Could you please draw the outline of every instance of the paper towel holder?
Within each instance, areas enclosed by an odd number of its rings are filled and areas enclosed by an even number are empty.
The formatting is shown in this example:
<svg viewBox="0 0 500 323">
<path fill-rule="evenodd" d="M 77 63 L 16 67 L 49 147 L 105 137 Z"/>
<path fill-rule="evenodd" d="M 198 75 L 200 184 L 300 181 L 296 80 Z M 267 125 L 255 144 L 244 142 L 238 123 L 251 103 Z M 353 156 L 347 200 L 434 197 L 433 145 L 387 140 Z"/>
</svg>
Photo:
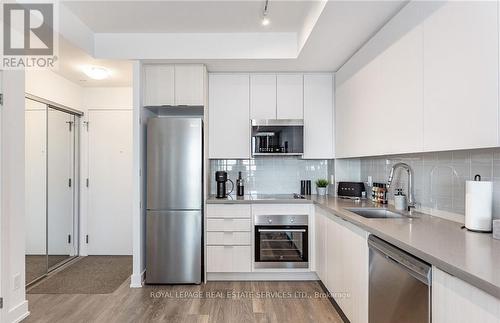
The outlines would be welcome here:
<svg viewBox="0 0 500 323">
<path fill-rule="evenodd" d="M 469 231 L 475 232 L 492 233 L 492 183 L 487 181 L 483 182 L 480 174 L 476 174 L 472 181 L 466 181 L 465 218 L 465 228 Z M 471 190 L 471 195 L 469 195 L 469 190 Z M 483 198 L 488 196 L 491 196 L 485 199 Z"/>
</svg>

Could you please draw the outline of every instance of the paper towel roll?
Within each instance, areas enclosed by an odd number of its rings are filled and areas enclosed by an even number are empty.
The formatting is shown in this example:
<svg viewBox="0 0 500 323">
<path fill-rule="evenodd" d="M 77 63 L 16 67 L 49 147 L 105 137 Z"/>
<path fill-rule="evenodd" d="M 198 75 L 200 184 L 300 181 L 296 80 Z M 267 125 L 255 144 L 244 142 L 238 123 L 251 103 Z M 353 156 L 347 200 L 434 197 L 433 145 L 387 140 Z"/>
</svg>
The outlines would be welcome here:
<svg viewBox="0 0 500 323">
<path fill-rule="evenodd" d="M 466 181 L 465 222 L 465 226 L 468 230 L 491 232 L 492 228 L 492 213 L 493 191 L 493 183 L 488 181 Z"/>
</svg>

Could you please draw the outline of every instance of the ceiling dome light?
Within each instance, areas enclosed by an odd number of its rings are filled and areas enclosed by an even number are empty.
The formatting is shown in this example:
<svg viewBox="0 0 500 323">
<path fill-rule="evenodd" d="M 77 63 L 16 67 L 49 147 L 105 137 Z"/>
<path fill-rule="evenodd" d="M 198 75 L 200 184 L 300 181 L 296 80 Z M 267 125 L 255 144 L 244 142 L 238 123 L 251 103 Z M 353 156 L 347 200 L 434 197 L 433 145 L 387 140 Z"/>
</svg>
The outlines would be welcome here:
<svg viewBox="0 0 500 323">
<path fill-rule="evenodd" d="M 111 73 L 107 68 L 98 66 L 84 66 L 82 69 L 85 74 L 90 78 L 96 80 L 102 80 L 108 78 L 111 74 Z"/>
</svg>

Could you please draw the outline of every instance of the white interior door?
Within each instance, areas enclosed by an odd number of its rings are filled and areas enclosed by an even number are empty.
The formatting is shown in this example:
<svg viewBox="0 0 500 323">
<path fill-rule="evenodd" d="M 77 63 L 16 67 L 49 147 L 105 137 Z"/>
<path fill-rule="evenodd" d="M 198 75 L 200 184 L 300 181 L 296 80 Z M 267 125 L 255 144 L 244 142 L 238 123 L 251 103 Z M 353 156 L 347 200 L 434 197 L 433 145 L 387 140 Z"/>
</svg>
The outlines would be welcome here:
<svg viewBox="0 0 500 323">
<path fill-rule="evenodd" d="M 89 170 L 88 215 L 87 223 L 88 245 L 88 255 L 132 255 L 132 110 L 126 110 L 97 110 L 89 112 L 88 118 L 89 122 L 89 136 L 88 141 L 89 159 L 88 164 Z"/>
</svg>

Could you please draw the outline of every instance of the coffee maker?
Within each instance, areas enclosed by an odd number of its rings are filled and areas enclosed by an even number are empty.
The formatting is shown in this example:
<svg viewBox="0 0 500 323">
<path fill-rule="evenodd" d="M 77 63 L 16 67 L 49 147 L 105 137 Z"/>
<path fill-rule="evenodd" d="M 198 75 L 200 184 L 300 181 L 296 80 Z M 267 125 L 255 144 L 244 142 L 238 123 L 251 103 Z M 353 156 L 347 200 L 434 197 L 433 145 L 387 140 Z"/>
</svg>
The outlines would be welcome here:
<svg viewBox="0 0 500 323">
<path fill-rule="evenodd" d="M 231 180 L 227 178 L 227 172 L 223 171 L 216 171 L 215 174 L 215 178 L 216 182 L 217 190 L 216 198 L 225 198 L 232 192 L 234 188 L 234 184 Z M 226 187 L 226 183 L 227 181 L 231 182 L 232 186 L 232 187 L 229 193 L 227 193 Z"/>
</svg>

